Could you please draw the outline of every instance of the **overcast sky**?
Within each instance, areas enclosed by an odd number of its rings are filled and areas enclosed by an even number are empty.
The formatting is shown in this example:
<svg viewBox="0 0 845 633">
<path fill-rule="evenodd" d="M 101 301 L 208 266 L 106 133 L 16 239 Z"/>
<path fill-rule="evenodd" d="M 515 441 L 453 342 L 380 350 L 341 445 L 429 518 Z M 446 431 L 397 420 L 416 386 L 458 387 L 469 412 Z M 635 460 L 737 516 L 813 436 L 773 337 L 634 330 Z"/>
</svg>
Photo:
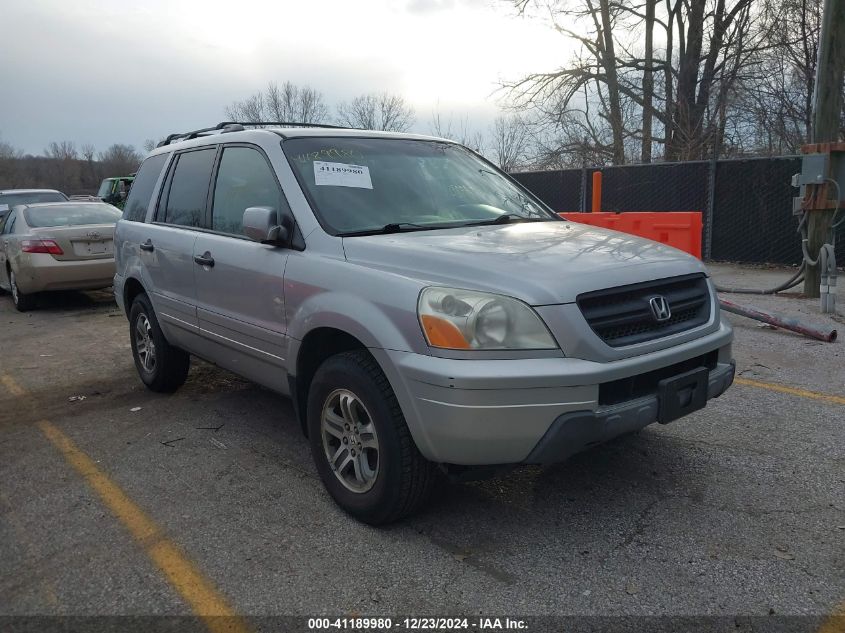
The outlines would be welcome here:
<svg viewBox="0 0 845 633">
<path fill-rule="evenodd" d="M 403 95 L 417 111 L 416 131 L 428 133 L 433 112 L 439 110 L 443 119 L 467 117 L 479 129 L 494 118 L 500 95 L 493 94 L 500 80 L 561 65 L 565 50 L 563 38 L 540 21 L 517 18 L 511 4 L 503 0 L 230 0 L 226 2 L 182 0 L 0 0 L 0 138 L 29 153 L 41 153 L 51 140 L 93 143 L 99 151 L 115 141 L 141 147 L 145 139 L 215 124 L 225 118 L 225 106 L 260 89 L 270 81 L 307 84 L 321 91 L 330 106 L 361 93 L 386 91 Z"/>
</svg>

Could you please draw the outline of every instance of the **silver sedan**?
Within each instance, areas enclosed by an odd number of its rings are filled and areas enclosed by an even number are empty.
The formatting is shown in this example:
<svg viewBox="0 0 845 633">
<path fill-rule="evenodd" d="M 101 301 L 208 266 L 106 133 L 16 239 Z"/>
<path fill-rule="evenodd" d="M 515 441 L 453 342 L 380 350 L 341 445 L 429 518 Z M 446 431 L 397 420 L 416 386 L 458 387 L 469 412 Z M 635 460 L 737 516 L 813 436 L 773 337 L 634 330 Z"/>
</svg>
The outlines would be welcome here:
<svg viewBox="0 0 845 633">
<path fill-rule="evenodd" d="M 58 202 L 14 206 L 0 225 L 0 289 L 10 292 L 17 310 L 26 311 L 34 307 L 37 293 L 58 290 L 80 290 L 104 288 L 112 285 L 115 269 L 113 239 L 115 225 L 122 213 L 114 207 L 100 202 Z"/>
</svg>

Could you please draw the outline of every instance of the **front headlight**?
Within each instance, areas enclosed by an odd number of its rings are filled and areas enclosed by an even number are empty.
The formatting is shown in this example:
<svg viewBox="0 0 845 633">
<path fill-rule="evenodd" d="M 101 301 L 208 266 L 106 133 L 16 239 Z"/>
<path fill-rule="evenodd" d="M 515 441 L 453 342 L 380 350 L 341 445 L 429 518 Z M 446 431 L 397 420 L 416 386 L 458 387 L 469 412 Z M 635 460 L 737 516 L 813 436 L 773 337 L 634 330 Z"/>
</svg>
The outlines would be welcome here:
<svg viewBox="0 0 845 633">
<path fill-rule="evenodd" d="M 440 287 L 430 287 L 423 290 L 419 299 L 418 312 L 422 329 L 430 346 L 447 349 L 472 349 L 485 350 L 508 349 L 557 349 L 557 345 L 539 316 L 527 305 L 515 299 L 505 296 L 481 292 Z"/>
</svg>

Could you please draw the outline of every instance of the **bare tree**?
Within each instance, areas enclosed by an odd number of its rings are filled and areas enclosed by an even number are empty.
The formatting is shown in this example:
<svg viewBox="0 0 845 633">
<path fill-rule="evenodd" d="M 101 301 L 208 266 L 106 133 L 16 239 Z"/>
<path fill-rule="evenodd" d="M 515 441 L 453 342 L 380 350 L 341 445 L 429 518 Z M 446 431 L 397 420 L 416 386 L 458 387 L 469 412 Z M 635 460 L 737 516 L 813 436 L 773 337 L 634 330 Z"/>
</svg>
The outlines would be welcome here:
<svg viewBox="0 0 845 633">
<path fill-rule="evenodd" d="M 547 125 L 574 135 L 561 140 L 571 144 L 591 143 L 590 153 L 608 154 L 613 165 L 632 160 L 650 161 L 658 145 L 664 158 L 674 160 L 710 157 L 724 148 L 729 118 L 733 117 L 739 96 L 751 88 L 760 71 L 758 56 L 771 48 L 771 35 L 776 28 L 783 28 L 773 16 L 774 0 L 738 0 L 594 0 L 512 0 L 520 13 L 541 10 L 551 16 L 553 28 L 579 46 L 577 53 L 555 72 L 535 73 L 504 84 L 515 108 L 530 108 L 544 118 Z"/>
<path fill-rule="evenodd" d="M 226 108 L 226 114 L 231 120 L 247 122 L 275 121 L 305 123 L 326 123 L 329 118 L 329 111 L 320 92 L 307 86 L 297 86 L 288 81 L 279 86 L 276 82 L 270 82 L 264 91 L 260 91 L 240 101 L 236 101 Z"/>
<path fill-rule="evenodd" d="M 452 114 L 445 119 L 439 110 L 435 110 L 429 122 L 429 127 L 430 131 L 433 135 L 452 140 L 457 142 L 479 153 L 484 153 L 484 134 L 471 126 L 468 115 L 461 115 L 456 123 Z"/>
<path fill-rule="evenodd" d="M 93 144 L 84 143 L 78 151 L 73 141 L 51 142 L 41 156 L 25 155 L 10 144 L 0 140 L 0 188 L 55 188 L 70 194 L 95 194 L 103 177 L 128 175 L 136 170 L 141 158 L 132 146 L 116 144 L 98 155 Z"/>
<path fill-rule="evenodd" d="M 234 121 L 253 122 L 267 121 L 271 116 L 267 114 L 264 104 L 264 96 L 262 92 L 258 92 L 248 97 L 241 101 L 237 101 L 226 107 L 226 114 L 228 118 Z"/>
<path fill-rule="evenodd" d="M 122 176 L 127 175 L 136 171 L 142 159 L 141 155 L 137 152 L 133 146 L 122 144 L 112 144 L 106 151 L 99 154 L 99 160 L 107 176 Z"/>
<path fill-rule="evenodd" d="M 500 115 L 495 119 L 491 128 L 491 135 L 490 149 L 494 159 L 501 169 L 508 172 L 517 170 L 526 164 L 530 138 L 529 131 L 523 118 L 518 115 Z"/>
<path fill-rule="evenodd" d="M 49 144 L 48 148 L 44 152 L 47 157 L 53 159 L 50 165 L 51 176 L 57 187 L 63 191 L 70 191 L 74 185 L 79 180 L 80 172 L 79 156 L 75 144 L 70 141 L 62 141 L 58 142 L 54 141 Z"/>
<path fill-rule="evenodd" d="M 96 152 L 95 146 L 90 143 L 84 143 L 81 148 L 81 153 L 82 157 L 87 163 L 93 163 Z"/>
<path fill-rule="evenodd" d="M 781 23 L 791 26 L 772 32 L 771 48 L 757 54 L 755 58 L 761 70 L 753 90 L 746 91 L 738 101 L 739 119 L 736 123 L 736 134 L 753 145 L 760 152 L 771 155 L 799 152 L 801 145 L 810 141 L 812 128 L 812 97 L 814 89 L 823 0 L 764 0 L 769 10 Z"/>
<path fill-rule="evenodd" d="M 298 87 L 287 81 L 280 87 L 272 81 L 265 92 L 264 104 L 273 121 L 289 121 L 307 123 L 319 123 L 326 122 L 329 117 L 329 111 L 323 100 L 321 93 L 307 86 Z"/>
<path fill-rule="evenodd" d="M 76 160 L 78 157 L 78 153 L 74 143 L 71 141 L 63 141 L 59 142 L 53 141 L 45 151 L 45 155 L 51 158 L 62 160 Z"/>
<path fill-rule="evenodd" d="M 643 94 L 642 117 L 642 141 L 640 159 L 642 163 L 650 163 L 652 158 L 653 142 L 654 73 L 654 48 L 653 44 L 654 30 L 656 21 L 655 12 L 658 0 L 645 0 L 644 31 L 645 29 L 642 89 Z"/>
<path fill-rule="evenodd" d="M 385 93 L 371 93 L 356 97 L 350 101 L 339 103 L 337 110 L 337 116 L 338 122 L 345 126 L 373 130 L 405 132 L 413 125 L 415 119 L 415 113 L 402 96 Z"/>
<path fill-rule="evenodd" d="M 98 166 L 95 162 L 95 158 L 96 150 L 94 145 L 90 143 L 84 143 L 81 148 L 81 154 L 84 164 L 81 168 L 85 176 L 80 178 L 80 190 L 83 188 L 82 181 L 95 182 L 98 180 Z"/>
<path fill-rule="evenodd" d="M 20 164 L 23 153 L 8 142 L 4 141 L 0 137 L 0 189 L 7 188 L 15 188 L 20 186 Z"/>
</svg>

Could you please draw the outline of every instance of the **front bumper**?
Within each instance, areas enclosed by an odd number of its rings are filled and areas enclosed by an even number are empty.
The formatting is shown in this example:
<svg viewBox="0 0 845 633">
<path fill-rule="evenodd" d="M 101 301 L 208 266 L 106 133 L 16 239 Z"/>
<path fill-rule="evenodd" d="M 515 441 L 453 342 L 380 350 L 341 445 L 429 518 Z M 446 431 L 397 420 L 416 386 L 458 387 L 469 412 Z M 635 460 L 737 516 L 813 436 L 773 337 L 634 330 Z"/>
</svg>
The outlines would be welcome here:
<svg viewBox="0 0 845 633">
<path fill-rule="evenodd" d="M 557 418 L 531 452 L 522 462 L 529 464 L 546 464 L 560 462 L 579 452 L 623 434 L 638 430 L 658 420 L 659 403 L 656 394 L 631 401 L 615 407 L 593 411 L 583 411 L 564 414 Z M 720 363 L 709 374 L 707 400 L 715 398 L 724 393 L 734 380 L 735 362 L 724 364 Z"/>
<path fill-rule="evenodd" d="M 434 462 L 464 465 L 488 465 L 560 461 L 590 445 L 645 426 L 657 420 L 657 395 L 649 394 L 604 409 L 599 404 L 599 385 L 658 370 L 713 353 L 717 358 L 709 374 L 708 399 L 719 396 L 733 381 L 733 364 L 731 352 L 732 330 L 724 321 L 716 331 L 700 338 L 648 354 L 610 362 L 597 362 L 563 357 L 532 359 L 494 360 L 457 360 L 389 350 L 372 350 L 391 382 L 417 446 L 426 458 Z"/>
</svg>

